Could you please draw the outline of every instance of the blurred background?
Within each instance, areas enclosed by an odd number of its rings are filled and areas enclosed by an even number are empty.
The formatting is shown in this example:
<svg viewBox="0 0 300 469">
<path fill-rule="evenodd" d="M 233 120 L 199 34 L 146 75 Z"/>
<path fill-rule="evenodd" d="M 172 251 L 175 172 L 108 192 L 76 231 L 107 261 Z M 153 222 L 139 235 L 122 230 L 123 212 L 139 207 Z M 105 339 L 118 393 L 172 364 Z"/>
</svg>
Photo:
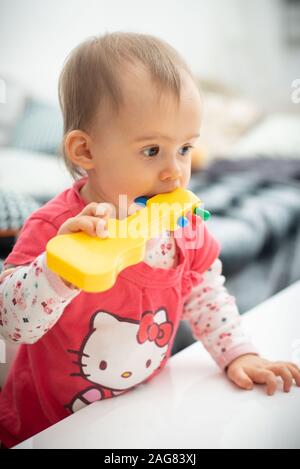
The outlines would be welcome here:
<svg viewBox="0 0 300 469">
<path fill-rule="evenodd" d="M 0 0 L 0 259 L 4 259 L 12 247 L 23 222 L 30 213 L 72 183 L 59 154 L 62 132 L 62 119 L 58 105 L 57 86 L 59 74 L 67 54 L 80 42 L 88 37 L 118 30 L 150 33 L 168 41 L 184 56 L 198 80 L 204 95 L 204 122 L 199 147 L 193 156 L 193 170 L 189 188 L 199 195 L 213 215 L 208 226 L 222 244 L 222 258 L 228 288 L 236 297 L 241 314 L 300 278 L 300 4 L 300 0 L 254 0 L 250 2 L 210 0 L 151 0 L 109 0 Z M 183 333 L 175 346 L 175 352 L 192 341 L 188 333 Z"/>
</svg>

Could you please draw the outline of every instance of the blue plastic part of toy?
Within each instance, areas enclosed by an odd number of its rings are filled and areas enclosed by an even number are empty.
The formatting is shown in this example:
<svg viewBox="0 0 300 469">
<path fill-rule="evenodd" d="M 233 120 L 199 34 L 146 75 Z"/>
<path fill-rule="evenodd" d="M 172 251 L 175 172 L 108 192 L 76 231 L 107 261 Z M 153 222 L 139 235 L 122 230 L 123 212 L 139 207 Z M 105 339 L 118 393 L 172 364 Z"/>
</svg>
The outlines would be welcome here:
<svg viewBox="0 0 300 469">
<path fill-rule="evenodd" d="M 143 196 L 139 196 L 141 197 L 138 197 L 135 199 L 134 200 L 135 203 L 143 206 L 146 206 L 148 198 L 149 197 Z"/>
<path fill-rule="evenodd" d="M 188 225 L 189 221 L 186 217 L 182 216 L 180 216 L 177 221 L 177 224 L 181 227 L 183 228 Z"/>
</svg>

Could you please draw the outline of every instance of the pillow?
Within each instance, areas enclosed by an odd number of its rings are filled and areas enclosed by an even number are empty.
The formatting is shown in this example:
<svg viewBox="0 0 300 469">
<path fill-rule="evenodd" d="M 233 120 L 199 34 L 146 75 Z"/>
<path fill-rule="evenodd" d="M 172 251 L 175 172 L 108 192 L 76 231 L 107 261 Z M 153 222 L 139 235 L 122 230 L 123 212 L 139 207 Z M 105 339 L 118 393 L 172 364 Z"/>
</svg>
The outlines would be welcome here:
<svg viewBox="0 0 300 469">
<path fill-rule="evenodd" d="M 8 144 L 13 127 L 20 116 L 24 111 L 27 95 L 25 91 L 22 87 L 12 80 L 7 77 L 0 78 L 0 146 Z"/>
<path fill-rule="evenodd" d="M 258 122 L 262 114 L 261 109 L 253 102 L 238 96 L 228 94 L 219 92 L 206 91 L 204 85 L 203 108 L 203 120 L 201 128 L 201 136 L 199 142 L 204 150 L 205 162 L 205 166 L 217 156 L 222 155 L 230 149 L 232 145 L 239 141 L 240 137 Z"/>
<path fill-rule="evenodd" d="M 16 235 L 23 225 L 24 222 L 31 213 L 38 209 L 40 205 L 34 199 L 27 195 L 11 191 L 0 190 L 0 237 L 8 237 Z"/>
<path fill-rule="evenodd" d="M 14 190 L 35 198 L 44 203 L 73 184 L 73 180 L 71 176 L 68 172 L 61 157 L 54 157 L 43 153 L 31 152 L 6 147 L 0 148 L 0 188 L 7 191 Z"/>
<path fill-rule="evenodd" d="M 9 145 L 13 147 L 31 151 L 41 152 L 49 154 L 58 154 L 62 139 L 63 133 L 63 121 L 60 109 L 56 106 L 41 102 L 31 97 L 27 102 L 23 113 L 17 122 L 11 134 Z"/>
<path fill-rule="evenodd" d="M 289 114 L 280 113 L 276 114 L 272 114 L 266 118 L 247 133 L 229 149 L 228 154 L 222 155 L 233 159 L 246 158 L 255 158 L 258 156 L 277 158 L 300 158 L 300 117 L 296 114 Z"/>
</svg>

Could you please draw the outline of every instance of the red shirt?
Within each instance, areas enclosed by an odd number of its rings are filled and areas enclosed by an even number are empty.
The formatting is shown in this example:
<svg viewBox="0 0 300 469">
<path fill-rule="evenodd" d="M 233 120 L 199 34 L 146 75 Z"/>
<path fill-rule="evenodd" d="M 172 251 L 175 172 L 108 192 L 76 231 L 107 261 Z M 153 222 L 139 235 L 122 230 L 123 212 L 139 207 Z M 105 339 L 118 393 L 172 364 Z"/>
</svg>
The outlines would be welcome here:
<svg viewBox="0 0 300 469">
<path fill-rule="evenodd" d="M 180 321 L 184 303 L 193 287 L 199 283 L 202 275 L 219 255 L 220 245 L 210 234 L 201 219 L 190 213 L 188 217 L 190 222 L 186 228 L 177 228 L 175 237 L 179 255 L 178 265 L 172 269 L 154 268 L 144 262 L 128 267 L 119 273 L 116 283 L 109 290 L 99 293 L 80 292 L 65 309 L 59 320 L 40 340 L 33 344 L 22 344 L 0 395 L 0 439 L 8 448 L 56 423 L 80 408 L 96 400 L 112 397 L 154 377 L 165 365 L 170 355 L 175 335 Z M 7 258 L 5 264 L 22 265 L 30 263 L 45 250 L 47 242 L 56 235 L 59 228 L 65 220 L 78 214 L 86 205 L 79 192 L 86 179 L 82 178 L 31 215 L 24 225 L 13 250 Z"/>
</svg>

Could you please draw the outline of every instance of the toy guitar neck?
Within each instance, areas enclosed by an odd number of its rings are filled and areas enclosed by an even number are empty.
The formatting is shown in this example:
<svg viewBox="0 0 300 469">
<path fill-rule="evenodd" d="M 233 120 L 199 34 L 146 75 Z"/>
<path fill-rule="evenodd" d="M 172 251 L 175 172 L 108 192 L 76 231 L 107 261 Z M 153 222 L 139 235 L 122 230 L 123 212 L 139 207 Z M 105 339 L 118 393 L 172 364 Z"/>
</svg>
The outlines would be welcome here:
<svg viewBox="0 0 300 469">
<path fill-rule="evenodd" d="M 173 231 L 186 225 L 188 221 L 184 215 L 191 211 L 205 219 L 209 219 L 209 213 L 200 208 L 201 201 L 194 193 L 186 189 L 179 188 L 172 192 L 157 195 L 148 199 L 144 197 L 136 199 L 136 203 L 142 203 L 145 207 L 122 220 L 110 218 L 107 223 L 107 227 L 109 235 L 107 238 L 92 237 L 83 232 L 59 235 L 49 241 L 46 248 L 46 261 L 49 268 L 67 281 L 87 292 L 99 292 L 107 290 L 113 286 L 120 271 L 131 265 L 136 264 L 144 260 L 146 242 L 150 239 L 158 236 L 164 230 Z"/>
</svg>

